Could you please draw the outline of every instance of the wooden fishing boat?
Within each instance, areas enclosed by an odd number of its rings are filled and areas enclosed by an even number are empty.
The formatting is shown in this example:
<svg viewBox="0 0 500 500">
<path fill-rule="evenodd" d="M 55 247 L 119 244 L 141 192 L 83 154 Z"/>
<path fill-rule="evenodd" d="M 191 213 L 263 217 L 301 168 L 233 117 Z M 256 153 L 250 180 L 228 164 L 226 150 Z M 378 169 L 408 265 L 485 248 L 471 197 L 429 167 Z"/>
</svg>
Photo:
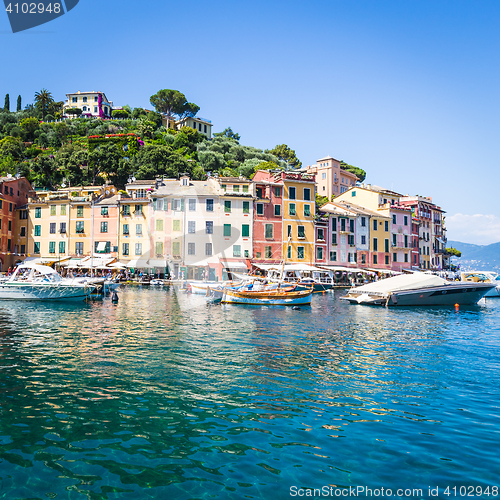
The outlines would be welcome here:
<svg viewBox="0 0 500 500">
<path fill-rule="evenodd" d="M 223 290 L 222 303 L 229 303 L 253 305 L 284 305 L 288 306 L 301 305 L 306 305 L 311 303 L 312 289 L 300 291 L 292 291 L 279 289 L 259 291 L 244 291 L 229 289 Z"/>
</svg>

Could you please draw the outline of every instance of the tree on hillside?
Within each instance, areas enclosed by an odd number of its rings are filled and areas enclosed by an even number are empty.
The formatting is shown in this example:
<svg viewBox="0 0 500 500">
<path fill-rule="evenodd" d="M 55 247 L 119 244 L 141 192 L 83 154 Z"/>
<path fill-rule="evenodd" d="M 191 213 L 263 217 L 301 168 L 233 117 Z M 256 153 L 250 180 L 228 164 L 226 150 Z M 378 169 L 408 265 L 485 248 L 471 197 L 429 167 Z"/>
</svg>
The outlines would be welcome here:
<svg viewBox="0 0 500 500">
<path fill-rule="evenodd" d="M 19 95 L 17 99 L 17 112 L 21 111 L 22 109 L 22 102 L 21 95 Z"/>
<path fill-rule="evenodd" d="M 158 113 L 164 113 L 167 119 L 167 129 L 169 126 L 170 121 L 175 115 L 180 119 L 189 116 L 194 117 L 200 109 L 196 104 L 188 102 L 184 94 L 176 90 L 168 89 L 164 89 L 157 92 L 157 93 L 150 97 L 150 101 Z"/>
<path fill-rule="evenodd" d="M 190 172 L 192 167 L 187 160 L 176 152 L 168 145 L 145 144 L 130 161 L 131 171 L 136 172 L 136 178 L 141 179 L 150 179 L 164 175 L 169 178 L 175 178 L 179 173 Z"/>
<path fill-rule="evenodd" d="M 56 185 L 62 181 L 63 175 L 61 171 L 57 167 L 57 165 L 53 155 L 48 156 L 40 156 L 34 159 L 34 160 L 31 164 L 32 171 L 30 180 L 35 182 L 37 186 L 41 186 L 48 187 L 52 190 L 54 190 Z"/>
<path fill-rule="evenodd" d="M 54 102 L 52 95 L 47 89 L 43 89 L 39 92 L 35 92 L 35 99 L 36 107 L 41 110 L 42 114 L 42 120 L 44 120 L 48 110 L 49 105 Z"/>
<path fill-rule="evenodd" d="M 5 102 L 3 111 L 6 112 L 10 112 L 10 98 L 9 94 L 6 94 L 5 98 Z"/>
<path fill-rule="evenodd" d="M 16 137 L 8 136 L 0 140 L 0 156 L 12 156 L 15 160 L 19 160 L 24 157 L 24 153 L 25 149 L 24 145 L 20 139 Z"/>
<path fill-rule="evenodd" d="M 206 140 L 205 136 L 194 129 L 189 127 L 182 127 L 175 135 L 169 137 L 173 137 L 172 147 L 180 153 L 186 155 L 193 156 L 197 149 L 197 144 Z"/>
<path fill-rule="evenodd" d="M 366 177 L 366 172 L 362 169 L 361 168 L 350 165 L 343 161 L 341 161 L 340 164 L 340 168 L 346 171 L 353 173 L 358 177 L 360 182 L 364 181 Z"/>
<path fill-rule="evenodd" d="M 290 149 L 286 144 L 276 145 L 272 150 L 266 150 L 266 152 L 271 154 L 275 156 L 280 160 L 285 162 L 291 167 L 297 169 L 301 167 L 302 163 L 298 159 L 294 150 Z"/>
<path fill-rule="evenodd" d="M 145 117 L 141 117 L 137 122 L 136 126 L 139 133 L 142 137 L 151 137 L 155 129 L 155 124 L 154 122 L 149 120 Z"/>
<path fill-rule="evenodd" d="M 124 109 L 118 109 L 112 111 L 112 117 L 115 118 L 129 118 L 129 116 L 130 116 L 128 111 Z"/>
<path fill-rule="evenodd" d="M 108 144 L 103 144 L 93 150 L 88 154 L 89 162 L 89 172 L 91 172 L 92 178 L 92 185 L 95 185 L 96 181 L 102 179 L 112 179 L 116 173 L 119 162 L 122 158 L 122 154 L 115 143 Z"/>
<path fill-rule="evenodd" d="M 62 147 L 58 152 L 56 156 L 56 160 L 59 167 L 64 173 L 64 177 L 69 181 L 70 185 L 76 186 L 84 184 L 88 184 L 91 180 L 89 175 L 88 162 L 88 151 L 78 144 L 69 144 Z"/>
<path fill-rule="evenodd" d="M 231 127 L 227 127 L 223 132 L 213 133 L 214 137 L 226 137 L 239 141 L 241 136 L 237 133 L 233 132 Z"/>
<path fill-rule="evenodd" d="M 35 132 L 39 127 L 39 122 L 36 118 L 30 117 L 22 120 L 21 120 L 19 124 L 21 128 L 25 133 L 26 135 L 26 139 L 31 142 L 33 142 L 35 138 L 34 134 Z"/>
</svg>

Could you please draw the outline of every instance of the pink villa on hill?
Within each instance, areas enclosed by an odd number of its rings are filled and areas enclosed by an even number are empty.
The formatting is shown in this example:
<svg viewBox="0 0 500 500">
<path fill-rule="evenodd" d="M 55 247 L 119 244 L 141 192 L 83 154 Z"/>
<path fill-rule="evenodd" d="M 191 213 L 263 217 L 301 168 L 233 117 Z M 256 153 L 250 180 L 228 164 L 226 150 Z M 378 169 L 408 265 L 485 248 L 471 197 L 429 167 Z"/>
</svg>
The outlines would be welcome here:
<svg viewBox="0 0 500 500">
<path fill-rule="evenodd" d="M 317 194 L 321 196 L 326 196 L 330 202 L 333 194 L 335 197 L 345 192 L 349 189 L 355 186 L 358 179 L 356 175 L 340 168 L 340 160 L 338 160 L 330 156 L 317 160 L 317 164 L 311 166 L 307 166 L 307 174 L 315 174 L 315 178 L 317 187 Z"/>
</svg>

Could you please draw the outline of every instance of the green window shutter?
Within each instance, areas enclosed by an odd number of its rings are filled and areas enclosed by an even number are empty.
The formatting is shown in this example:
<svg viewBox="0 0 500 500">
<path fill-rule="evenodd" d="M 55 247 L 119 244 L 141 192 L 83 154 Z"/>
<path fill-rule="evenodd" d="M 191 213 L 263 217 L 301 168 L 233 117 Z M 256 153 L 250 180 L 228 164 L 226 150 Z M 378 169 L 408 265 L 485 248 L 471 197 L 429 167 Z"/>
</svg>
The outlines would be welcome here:
<svg viewBox="0 0 500 500">
<path fill-rule="evenodd" d="M 185 200 L 183 199 L 181 199 L 181 211 L 184 211 L 185 209 Z"/>
<path fill-rule="evenodd" d="M 242 236 L 245 237 L 249 237 L 250 233 L 249 228 L 250 226 L 248 224 L 244 224 L 243 226 L 242 224 Z"/>
<path fill-rule="evenodd" d="M 224 224 L 224 228 L 223 231 L 224 231 L 223 235 L 229 237 L 231 236 L 231 224 Z"/>
<path fill-rule="evenodd" d="M 59 253 L 65 253 L 65 241 L 61 241 L 60 243 L 59 241 Z"/>
</svg>

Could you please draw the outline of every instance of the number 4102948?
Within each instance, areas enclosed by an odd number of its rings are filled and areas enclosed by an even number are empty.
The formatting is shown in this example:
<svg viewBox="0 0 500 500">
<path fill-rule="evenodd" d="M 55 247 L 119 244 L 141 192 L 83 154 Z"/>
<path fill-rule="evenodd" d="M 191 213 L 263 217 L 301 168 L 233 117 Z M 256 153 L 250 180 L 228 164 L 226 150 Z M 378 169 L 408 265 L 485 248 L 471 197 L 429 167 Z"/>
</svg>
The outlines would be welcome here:
<svg viewBox="0 0 500 500">
<path fill-rule="evenodd" d="M 42 14 L 45 12 L 57 14 L 61 13 L 61 4 L 57 3 L 45 5 L 42 3 L 14 3 L 16 4 L 9 3 L 6 8 L 7 13 L 24 14 Z"/>
</svg>

